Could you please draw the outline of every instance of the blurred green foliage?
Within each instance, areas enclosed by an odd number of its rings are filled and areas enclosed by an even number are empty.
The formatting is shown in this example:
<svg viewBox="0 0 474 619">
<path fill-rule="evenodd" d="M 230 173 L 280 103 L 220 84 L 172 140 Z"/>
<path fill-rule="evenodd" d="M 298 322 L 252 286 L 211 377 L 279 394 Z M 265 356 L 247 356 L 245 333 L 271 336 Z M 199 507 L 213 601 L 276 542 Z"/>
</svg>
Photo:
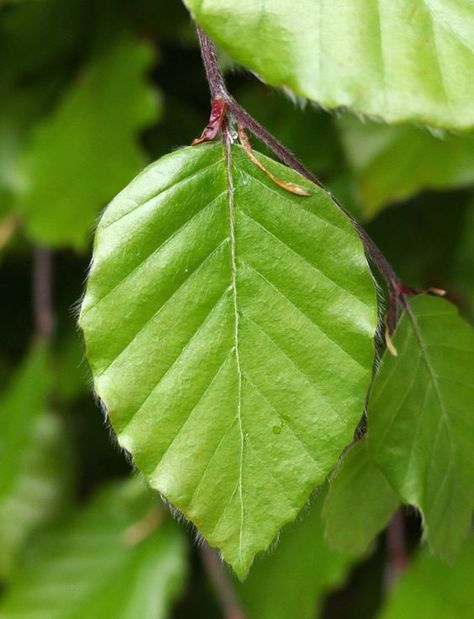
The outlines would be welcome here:
<svg viewBox="0 0 474 619">
<path fill-rule="evenodd" d="M 130 466 L 113 443 L 92 393 L 80 337 L 75 328 L 76 312 L 90 258 L 92 233 L 101 208 L 147 163 L 199 136 L 209 114 L 209 95 L 191 22 L 181 2 L 106 0 L 14 0 L 0 2 L 0 358 L 0 577 L 3 585 L 0 618 L 29 617 L 192 618 L 223 616 L 190 531 L 178 529 L 153 495 L 130 477 Z M 474 320 L 474 159 L 473 136 L 434 136 L 422 127 L 389 127 L 296 104 L 229 64 L 228 85 L 240 101 L 307 164 L 360 219 L 407 284 L 443 287 L 469 320 Z M 268 556 L 257 561 L 247 583 L 235 587 L 251 619 L 332 617 L 351 619 L 427 617 L 441 619 L 468 617 L 474 605 L 474 558 L 471 541 L 451 567 L 419 550 L 397 586 L 388 591 L 383 576 L 388 560 L 385 534 L 361 556 L 363 543 L 356 543 L 358 554 L 349 558 L 329 549 L 320 520 L 320 500 L 318 496 L 293 525 L 281 533 L 281 544 Z M 38 243 L 54 249 L 53 291 L 55 327 L 49 347 L 37 342 L 32 291 L 32 250 Z M 357 486 L 352 505 L 345 508 L 355 530 L 368 496 Z M 412 511 L 406 515 L 410 548 L 419 540 L 419 519 Z"/>
</svg>

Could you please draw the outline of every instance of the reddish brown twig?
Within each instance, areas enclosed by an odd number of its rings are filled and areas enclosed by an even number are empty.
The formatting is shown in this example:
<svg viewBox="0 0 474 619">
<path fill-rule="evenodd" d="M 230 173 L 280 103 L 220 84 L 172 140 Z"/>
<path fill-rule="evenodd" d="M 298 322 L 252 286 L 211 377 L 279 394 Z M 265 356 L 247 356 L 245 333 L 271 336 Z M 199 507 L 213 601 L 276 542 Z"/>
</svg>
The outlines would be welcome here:
<svg viewBox="0 0 474 619">
<path fill-rule="evenodd" d="M 53 263 L 51 250 L 45 248 L 37 247 L 33 249 L 33 284 L 32 288 L 33 302 L 33 313 L 36 336 L 43 339 L 47 339 L 51 336 L 54 326 L 55 319 L 52 298 L 53 274 Z"/>
<path fill-rule="evenodd" d="M 222 563 L 215 550 L 214 550 L 206 544 L 201 548 L 201 555 L 203 564 L 224 614 L 225 619 L 247 619 L 241 607 L 231 582 L 225 571 Z"/>
<path fill-rule="evenodd" d="M 387 559 L 385 573 L 385 582 L 386 588 L 391 588 L 401 574 L 406 568 L 409 562 L 409 557 L 406 545 L 406 535 L 404 515 L 402 506 L 400 507 L 393 516 L 387 530 L 387 538 L 386 542 L 387 554 Z"/>
</svg>

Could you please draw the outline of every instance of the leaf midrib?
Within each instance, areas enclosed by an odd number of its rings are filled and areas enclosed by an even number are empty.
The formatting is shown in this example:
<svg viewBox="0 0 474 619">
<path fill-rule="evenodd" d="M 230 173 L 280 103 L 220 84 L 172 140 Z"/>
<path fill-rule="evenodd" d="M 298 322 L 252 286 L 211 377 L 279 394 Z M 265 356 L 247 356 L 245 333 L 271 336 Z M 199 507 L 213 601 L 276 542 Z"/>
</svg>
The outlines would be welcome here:
<svg viewBox="0 0 474 619">
<path fill-rule="evenodd" d="M 437 382 L 437 376 L 431 363 L 423 337 L 414 313 L 408 305 L 406 308 L 407 314 L 420 349 L 421 356 L 426 366 L 431 384 L 440 408 L 441 415 L 437 425 L 436 435 L 432 445 L 433 454 L 437 445 L 441 429 L 441 420 L 444 420 L 446 425 L 449 444 L 450 457 L 449 459 L 450 465 L 445 473 L 442 481 L 438 486 L 434 497 L 431 503 L 431 510 L 432 512 L 438 501 L 441 494 L 441 490 L 444 486 L 452 470 L 452 464 L 456 456 L 456 451 L 453 439 L 451 424 L 445 404 Z M 428 466 L 426 480 L 428 480 L 432 466 Z M 426 482 L 423 487 L 426 488 Z"/>
<path fill-rule="evenodd" d="M 239 478 L 238 486 L 240 509 L 239 552 L 239 561 L 242 566 L 242 555 L 244 512 L 243 487 L 243 468 L 244 446 L 244 436 L 242 418 L 242 374 L 240 362 L 239 339 L 239 315 L 237 281 L 237 268 L 235 222 L 234 185 L 232 173 L 232 145 L 230 136 L 227 129 L 224 133 L 224 138 L 225 142 L 224 147 L 226 178 L 228 196 L 229 230 L 231 262 L 231 272 L 232 278 L 231 283 L 232 289 L 234 316 L 234 344 L 236 363 L 237 385 L 237 417 L 239 425 L 240 439 Z"/>
<path fill-rule="evenodd" d="M 430 361 L 426 346 L 417 321 L 415 316 L 409 305 L 406 309 L 416 339 L 418 343 L 422 358 L 428 371 L 429 377 L 434 389 L 435 394 L 440 406 L 441 414 L 445 421 L 446 425 L 449 430 L 449 438 L 451 452 L 454 456 L 454 452 L 452 440 L 452 431 L 449 417 L 446 406 L 437 382 L 437 375 Z"/>
</svg>

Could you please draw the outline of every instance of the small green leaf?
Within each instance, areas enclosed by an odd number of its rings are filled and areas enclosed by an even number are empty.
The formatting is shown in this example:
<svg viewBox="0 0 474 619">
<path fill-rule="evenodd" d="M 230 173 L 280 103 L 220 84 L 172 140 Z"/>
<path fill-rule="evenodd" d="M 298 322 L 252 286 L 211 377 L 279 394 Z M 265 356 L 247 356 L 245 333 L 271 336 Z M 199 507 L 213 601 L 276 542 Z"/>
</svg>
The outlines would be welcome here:
<svg viewBox="0 0 474 619">
<path fill-rule="evenodd" d="M 385 527 L 400 501 L 383 475 L 371 461 L 365 436 L 345 454 L 337 469 L 334 477 L 330 483 L 322 514 L 326 527 L 326 537 L 331 546 L 349 552 L 363 554 L 376 535 Z"/>
<path fill-rule="evenodd" d="M 65 486 L 69 479 L 62 427 L 57 417 L 46 413 L 48 393 L 51 383 L 51 377 L 46 348 L 38 344 L 30 353 L 0 401 L 0 524 L 0 578 L 10 578 L 16 566 L 26 540 L 33 530 L 57 517 L 59 508 L 65 503 Z"/>
<path fill-rule="evenodd" d="M 442 555 L 451 557 L 458 552 L 470 526 L 474 503 L 474 472 L 472 448 L 474 441 L 474 426 L 472 415 L 474 408 L 474 330 L 458 316 L 457 308 L 445 301 L 435 297 L 421 296 L 411 301 L 393 337 L 393 342 L 398 352 L 398 358 L 386 352 L 373 386 L 369 403 L 369 447 L 372 458 L 405 502 L 416 506 L 422 511 L 426 535 L 433 550 Z"/>
<path fill-rule="evenodd" d="M 474 135 L 456 135 L 436 136 L 424 129 L 408 125 L 396 127 L 372 123 L 363 123 L 355 118 L 347 116 L 337 121 L 348 160 L 353 171 L 359 196 L 365 216 L 372 217 L 384 206 L 395 201 L 403 200 L 423 190 L 430 189 L 438 190 L 468 186 L 474 184 Z"/>
<path fill-rule="evenodd" d="M 60 528 L 42 537 L 32 549 L 23 569 L 19 573 L 0 604 L 0 616 L 4 619 L 103 619 L 107 618 L 122 619 L 164 619 L 169 616 L 169 608 L 182 589 L 186 570 L 185 559 L 185 542 L 177 526 L 172 521 L 160 522 L 167 515 L 138 478 L 104 489 L 82 512 Z"/>
<path fill-rule="evenodd" d="M 16 205 L 23 214 L 27 230 L 34 239 L 47 245 L 84 247 L 99 211 L 111 198 L 144 165 L 144 156 L 138 144 L 138 133 L 156 118 L 156 96 L 146 80 L 146 74 L 152 64 L 152 51 L 148 43 L 124 39 L 107 50 L 80 74 L 67 92 L 53 115 L 38 126 L 31 144 L 24 156 L 22 167 L 25 187 Z"/>
<path fill-rule="evenodd" d="M 354 561 L 354 557 L 330 549 L 324 541 L 324 530 L 320 514 L 325 492 L 319 492 L 309 507 L 304 509 L 295 522 L 287 526 L 282 532 L 277 547 L 269 554 L 257 559 L 245 583 L 236 585 L 239 596 L 243 603 L 248 619 L 313 619 L 318 616 L 324 595 L 342 584 Z"/>
<path fill-rule="evenodd" d="M 211 37 L 236 60 L 253 71 L 270 84 L 287 88 L 328 108 L 349 107 L 359 112 L 380 117 L 389 122 L 414 121 L 442 128 L 468 129 L 474 126 L 474 79 L 474 4 L 468 0 L 394 0 L 384 2 L 363 0 L 271 0 L 248 0 L 242 3 L 231 0 L 184 0 L 196 20 Z"/>
<path fill-rule="evenodd" d="M 422 618 L 437 619 L 454 619 L 471 617 L 474 606 L 474 540 L 472 536 L 464 545 L 459 556 L 454 564 L 450 565 L 433 556 L 426 550 L 421 551 L 401 577 L 379 616 L 379 619 L 418 619 Z"/>
<path fill-rule="evenodd" d="M 311 197 L 299 197 L 278 187 L 235 145 L 227 158 L 220 144 L 181 149 L 149 167 L 113 201 L 101 219 L 95 241 L 94 259 L 80 319 L 97 392 L 107 408 L 120 444 L 130 452 L 149 482 L 192 520 L 212 546 L 217 546 L 241 577 L 245 576 L 256 553 L 267 548 L 281 527 L 295 518 L 315 486 L 322 483 L 351 437 L 363 410 L 373 359 L 373 336 L 377 320 L 374 285 L 360 240 L 351 224 L 326 193 L 296 173 L 261 155 L 261 159 L 276 176 L 307 188 Z"/>
</svg>

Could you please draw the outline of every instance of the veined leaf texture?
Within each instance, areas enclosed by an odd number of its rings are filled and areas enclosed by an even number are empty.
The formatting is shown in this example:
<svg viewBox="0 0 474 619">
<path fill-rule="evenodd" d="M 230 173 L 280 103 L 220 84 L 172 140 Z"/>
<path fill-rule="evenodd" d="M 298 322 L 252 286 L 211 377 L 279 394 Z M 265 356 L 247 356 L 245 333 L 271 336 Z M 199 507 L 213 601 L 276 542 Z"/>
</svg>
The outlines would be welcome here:
<svg viewBox="0 0 474 619">
<path fill-rule="evenodd" d="M 349 220 L 326 193 L 294 172 L 261 155 L 257 155 L 275 175 L 308 189 L 310 197 L 296 196 L 277 186 L 251 161 L 241 147 L 233 145 L 226 154 L 223 145 L 207 144 L 176 151 L 147 168 L 108 207 L 98 227 L 92 268 L 80 318 L 97 393 L 104 402 L 120 444 L 130 452 L 152 486 L 185 514 L 213 546 L 217 546 L 241 578 L 246 574 L 256 552 L 266 549 L 282 526 L 294 519 L 316 485 L 323 483 L 361 418 L 373 366 L 373 340 L 377 319 L 375 289 L 361 243 Z"/>
<path fill-rule="evenodd" d="M 369 450 L 373 459 L 405 502 L 416 506 L 422 511 L 426 535 L 431 546 L 438 554 L 451 558 L 457 554 L 470 526 L 474 504 L 474 464 L 472 450 L 474 435 L 472 396 L 474 389 L 473 373 L 474 361 L 474 331 L 459 315 L 457 308 L 444 300 L 435 297 L 421 296 L 412 300 L 395 333 L 393 340 L 398 352 L 397 358 L 385 353 L 382 365 L 374 383 L 368 408 L 369 426 Z"/>
</svg>

